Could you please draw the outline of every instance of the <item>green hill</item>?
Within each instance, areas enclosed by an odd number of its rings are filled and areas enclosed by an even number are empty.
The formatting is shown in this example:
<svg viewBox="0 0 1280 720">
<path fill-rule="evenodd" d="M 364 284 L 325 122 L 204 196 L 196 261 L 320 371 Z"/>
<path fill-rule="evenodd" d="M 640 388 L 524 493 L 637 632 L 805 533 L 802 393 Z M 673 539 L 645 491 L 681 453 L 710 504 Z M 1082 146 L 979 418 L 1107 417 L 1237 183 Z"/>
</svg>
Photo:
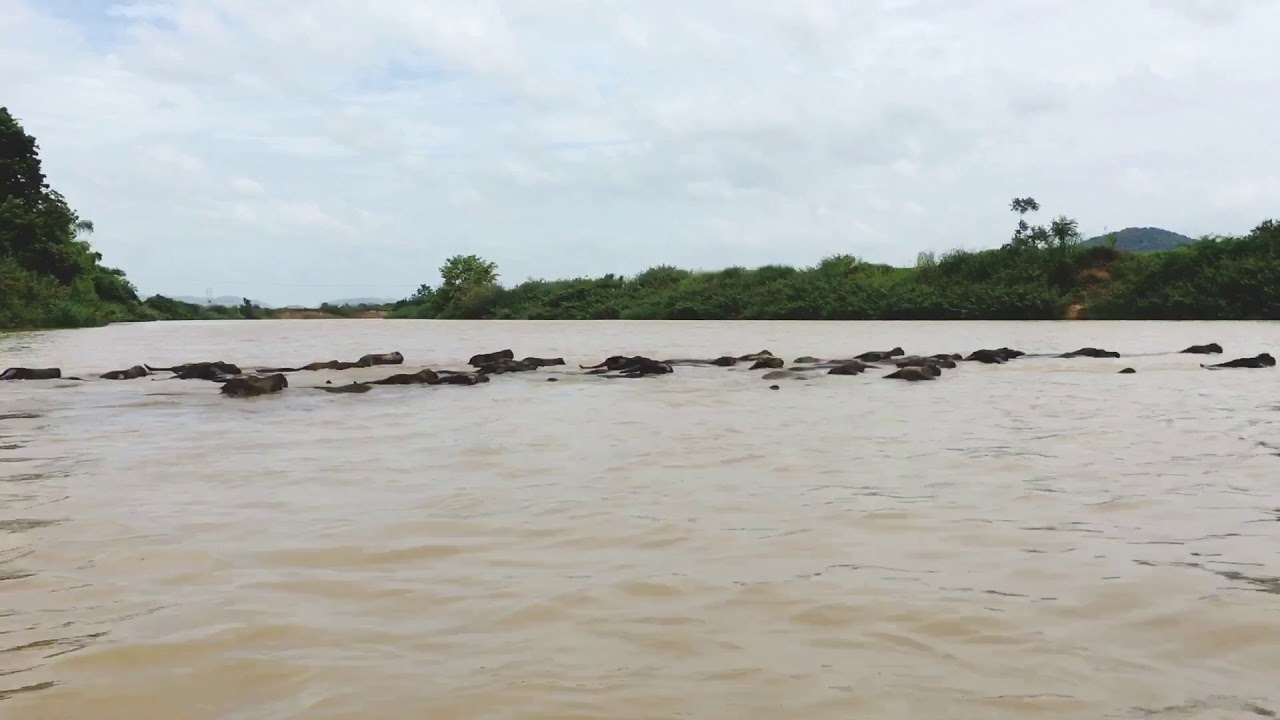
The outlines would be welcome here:
<svg viewBox="0 0 1280 720">
<path fill-rule="evenodd" d="M 1116 241 L 1115 249 L 1127 252 L 1156 252 L 1170 250 L 1196 242 L 1195 239 L 1170 231 L 1153 227 L 1132 227 L 1082 241 L 1081 246 L 1106 246 L 1113 235 Z"/>
</svg>

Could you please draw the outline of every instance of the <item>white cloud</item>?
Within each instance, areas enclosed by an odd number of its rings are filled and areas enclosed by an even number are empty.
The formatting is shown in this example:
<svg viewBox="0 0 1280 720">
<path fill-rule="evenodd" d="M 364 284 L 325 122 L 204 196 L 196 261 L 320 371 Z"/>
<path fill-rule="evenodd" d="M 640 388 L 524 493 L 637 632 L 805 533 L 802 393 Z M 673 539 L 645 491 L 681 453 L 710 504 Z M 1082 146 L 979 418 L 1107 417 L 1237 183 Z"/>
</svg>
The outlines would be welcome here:
<svg viewBox="0 0 1280 720">
<path fill-rule="evenodd" d="M 266 193 L 265 189 L 260 183 L 250 178 L 238 177 L 231 180 L 231 187 L 237 194 L 252 196 L 260 196 Z"/>
<path fill-rule="evenodd" d="M 1280 24 L 1280 4 L 1262 0 L 1050 1 L 1016 4 L 1001 0 L 797 0 L 613 1 L 599 0 L 321 0 L 263 3 L 252 0 L 177 0 L 96 4 L 74 0 L 0 0 L 0 98 L 39 139 L 50 179 L 97 228 L 94 244 L 146 291 L 186 294 L 208 287 L 278 303 L 313 302 L 350 294 L 354 284 L 380 296 L 412 292 L 453 252 L 478 252 L 496 261 L 506 279 L 639 271 L 660 262 L 707 268 L 775 262 L 810 264 L 829 253 L 850 252 L 878 261 L 909 263 L 921 249 L 995 246 L 1010 232 L 1009 197 L 1031 193 L 1050 214 L 1071 213 L 1089 230 L 1151 224 L 1191 234 L 1244 231 L 1274 212 L 1280 150 L 1265 142 L 1278 104 L 1264 89 L 1280 85 L 1280 55 L 1270 37 Z M 208 261 L 211 247 L 257 253 L 263 259 L 222 273 Z"/>
</svg>

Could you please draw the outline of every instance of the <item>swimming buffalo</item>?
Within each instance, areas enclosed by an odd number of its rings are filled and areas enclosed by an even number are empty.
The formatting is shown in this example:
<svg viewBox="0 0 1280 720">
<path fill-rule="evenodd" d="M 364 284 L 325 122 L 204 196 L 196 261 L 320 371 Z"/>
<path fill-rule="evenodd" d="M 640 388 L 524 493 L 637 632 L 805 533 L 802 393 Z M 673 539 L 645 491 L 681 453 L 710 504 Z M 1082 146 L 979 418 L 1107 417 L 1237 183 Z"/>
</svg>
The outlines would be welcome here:
<svg viewBox="0 0 1280 720">
<path fill-rule="evenodd" d="M 398 351 L 394 351 L 390 353 L 365 354 L 357 362 L 358 365 L 366 367 L 381 365 L 396 365 L 403 364 L 404 358 L 402 354 Z"/>
<path fill-rule="evenodd" d="M 276 374 L 265 376 L 241 376 L 228 378 L 223 384 L 220 392 L 231 397 L 252 397 L 267 394 L 277 393 L 288 387 L 288 382 L 284 374 Z"/>
<path fill-rule="evenodd" d="M 1277 364 L 1275 358 L 1268 353 L 1262 353 L 1256 356 L 1248 358 L 1241 358 L 1218 364 L 1203 366 L 1209 368 L 1260 368 L 1273 367 Z"/>
<path fill-rule="evenodd" d="M 1224 351 L 1221 345 L 1217 343 L 1211 343 L 1202 345 L 1193 345 L 1179 352 L 1186 354 L 1222 354 Z"/>
<path fill-rule="evenodd" d="M 930 356 L 926 357 L 920 356 L 909 356 L 895 362 L 896 367 L 901 368 L 907 367 L 932 365 L 944 368 L 954 368 L 957 366 L 955 361 L 949 356 Z"/>
<path fill-rule="evenodd" d="M 545 358 L 529 357 L 518 361 L 508 358 L 501 358 L 488 363 L 481 364 L 476 366 L 476 371 L 485 374 L 502 374 L 512 372 L 526 372 L 536 370 L 540 368 L 566 364 L 562 358 Z"/>
<path fill-rule="evenodd" d="M 505 349 L 500 351 L 474 355 L 468 360 L 468 364 L 474 367 L 478 367 L 504 359 L 513 360 L 515 356 L 513 351 L 509 349 Z"/>
<path fill-rule="evenodd" d="M 136 365 L 124 370 L 110 371 L 101 375 L 99 379 L 118 380 L 123 380 L 134 379 L 148 376 L 150 373 L 146 368 L 140 365 Z"/>
<path fill-rule="evenodd" d="M 520 361 L 523 365 L 539 368 L 557 366 L 562 366 L 566 364 L 564 359 L 560 357 L 553 358 L 527 357 Z"/>
<path fill-rule="evenodd" d="M 875 366 L 870 365 L 857 359 L 853 359 L 833 364 L 827 372 L 828 375 L 858 375 Z"/>
<path fill-rule="evenodd" d="M 346 385 L 329 387 L 322 386 L 315 388 L 329 393 L 340 394 L 359 394 L 369 392 L 372 388 L 371 384 L 367 383 L 351 383 Z"/>
<path fill-rule="evenodd" d="M 36 380 L 59 379 L 63 377 L 60 368 L 35 368 L 14 367 L 6 369 L 3 373 L 0 373 L 0 380 Z"/>
<path fill-rule="evenodd" d="M 988 349 L 979 349 L 963 359 L 966 361 L 974 361 L 986 364 L 1002 364 L 1008 362 L 1009 358 L 998 350 Z"/>
<path fill-rule="evenodd" d="M 1097 358 L 1117 358 L 1121 357 L 1120 353 L 1092 347 L 1084 347 L 1072 352 L 1066 353 L 1058 356 L 1062 358 L 1086 357 Z"/>
<path fill-rule="evenodd" d="M 450 385 L 473 385 L 490 382 L 490 378 L 487 374 L 479 372 L 467 372 L 441 371 L 438 375 L 438 383 Z"/>
<path fill-rule="evenodd" d="M 929 365 L 923 366 L 910 366 L 901 368 L 884 376 L 885 379 L 899 379 L 909 381 L 933 380 L 937 377 L 941 375 L 941 371 L 937 366 Z"/>
<path fill-rule="evenodd" d="M 878 362 L 905 355 L 905 351 L 900 347 L 896 347 L 888 351 L 870 351 L 854 356 L 858 359 L 867 362 Z"/>
<path fill-rule="evenodd" d="M 438 374 L 429 368 L 425 368 L 415 373 L 405 373 L 395 374 L 379 380 L 369 381 L 373 385 L 400 385 L 423 384 L 438 384 L 440 381 Z"/>
<path fill-rule="evenodd" d="M 641 377 L 651 375 L 669 374 L 674 371 L 670 365 L 642 356 L 611 356 L 604 361 L 594 366 L 580 366 L 591 374 L 602 375 L 606 373 L 618 373 L 617 377 Z"/>
<path fill-rule="evenodd" d="M 242 375 L 242 371 L 239 367 L 233 364 L 220 361 L 189 363 L 168 368 L 156 368 L 144 364 L 145 369 L 151 372 L 173 372 L 178 379 L 200 379 L 214 381 L 225 381 L 228 376 Z"/>
<path fill-rule="evenodd" d="M 764 369 L 775 369 L 782 368 L 785 364 L 782 358 L 774 356 L 760 356 L 753 364 L 750 368 L 751 370 Z"/>
</svg>

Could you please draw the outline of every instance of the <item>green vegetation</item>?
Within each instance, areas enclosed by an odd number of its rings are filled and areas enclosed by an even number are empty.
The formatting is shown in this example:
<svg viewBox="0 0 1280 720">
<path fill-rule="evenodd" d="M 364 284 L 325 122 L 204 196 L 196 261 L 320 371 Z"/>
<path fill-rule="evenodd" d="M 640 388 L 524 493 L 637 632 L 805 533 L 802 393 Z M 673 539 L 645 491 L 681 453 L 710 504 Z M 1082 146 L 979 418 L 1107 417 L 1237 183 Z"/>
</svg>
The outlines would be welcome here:
<svg viewBox="0 0 1280 720">
<path fill-rule="evenodd" d="M 1169 252 L 1124 254 L 1110 267 L 1109 281 L 1088 296 L 1089 316 L 1102 319 L 1201 320 L 1280 320 L 1280 223 L 1267 219 L 1246 236 L 1209 238 Z"/>
<path fill-rule="evenodd" d="M 85 239 L 93 230 L 93 223 L 77 216 L 60 193 L 49 186 L 43 173 L 35 138 L 27 134 L 6 108 L 0 106 L 0 328 L 82 327 L 113 322 L 167 319 L 237 319 L 261 317 L 264 311 L 248 303 L 239 307 L 205 307 L 157 296 L 142 301 L 122 270 L 102 265 L 102 258 Z"/>
<path fill-rule="evenodd" d="M 1031 225 L 1026 217 L 1040 208 L 1033 198 L 1016 198 L 1009 207 L 1020 216 L 1010 241 L 998 249 L 979 251 L 955 250 L 940 256 L 922 252 L 913 269 L 864 262 L 849 255 L 832 256 L 809 268 L 772 265 L 752 269 L 735 267 L 715 272 L 695 272 L 662 265 L 630 277 L 613 275 L 562 280 L 530 280 L 508 288 L 498 284 L 496 265 L 475 256 L 455 256 L 441 268 L 441 287 L 422 286 L 415 295 L 393 305 L 392 318 L 589 319 L 703 319 L 940 320 L 960 319 L 1021 320 L 1084 317 L 1115 319 L 1280 319 L 1280 228 L 1268 220 L 1243 238 L 1210 238 L 1166 252 L 1125 253 L 1116 242 L 1083 243 L 1075 220 L 1059 215 L 1047 225 Z"/>
<path fill-rule="evenodd" d="M 1243 237 L 1211 237 L 1189 244 L 1183 236 L 1152 228 L 1132 228 L 1101 238 L 1082 241 L 1076 220 L 1060 215 L 1046 225 L 1032 225 L 1027 217 L 1041 208 L 1033 198 L 1015 198 L 1009 206 L 1020 218 L 1010 240 L 998 249 L 979 251 L 954 250 L 941 256 L 923 252 L 912 269 L 865 262 L 850 255 L 834 255 L 807 269 L 778 265 L 700 273 L 662 265 L 632 276 L 527 281 L 507 288 L 500 284 L 497 265 L 472 254 L 452 257 L 441 266 L 439 286 L 422 285 L 414 295 L 393 305 L 391 318 L 626 319 L 1020 320 L 1083 317 L 1118 319 L 1280 319 L 1280 224 L 1268 220 Z M 78 327 L 112 322 L 172 319 L 251 319 L 267 317 L 381 317 L 384 306 L 324 304 L 319 310 L 269 310 L 246 300 L 239 306 L 204 306 L 157 295 L 142 301 L 121 270 L 107 267 L 85 239 L 93 230 L 44 179 L 36 143 L 5 108 L 0 108 L 0 328 Z"/>
<path fill-rule="evenodd" d="M 1141 253 L 1158 252 L 1173 250 L 1197 242 L 1193 238 L 1159 228 L 1149 227 L 1132 227 L 1083 241 L 1081 245 L 1086 247 L 1106 245 L 1122 252 L 1137 252 Z"/>
</svg>

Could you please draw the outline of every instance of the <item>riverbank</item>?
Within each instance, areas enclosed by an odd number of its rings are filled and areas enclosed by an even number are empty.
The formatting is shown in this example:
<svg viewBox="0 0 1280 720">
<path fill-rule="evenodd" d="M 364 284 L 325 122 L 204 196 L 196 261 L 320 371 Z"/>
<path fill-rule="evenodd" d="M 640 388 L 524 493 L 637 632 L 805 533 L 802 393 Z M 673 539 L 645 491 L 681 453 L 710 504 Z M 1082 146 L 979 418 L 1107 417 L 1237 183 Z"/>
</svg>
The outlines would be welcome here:
<svg viewBox="0 0 1280 720">
<path fill-rule="evenodd" d="M 1245 236 L 1210 238 L 1166 252 L 1121 252 L 1114 245 L 1082 243 L 1076 221 L 1061 215 L 1046 226 L 1027 224 L 1026 215 L 1040 209 L 1033 198 L 1015 198 L 1009 207 L 1021 217 L 1011 239 L 1000 248 L 978 251 L 954 250 L 939 257 L 925 251 L 910 269 L 867 262 L 850 255 L 831 256 L 808 268 L 774 265 L 705 272 L 660 265 L 633 276 L 609 274 L 596 278 L 526 281 L 507 288 L 498 282 L 497 265 L 474 255 L 453 256 L 442 266 L 439 286 L 424 285 L 411 297 L 389 306 L 332 306 L 272 309 L 246 302 L 239 306 L 198 305 L 155 294 L 143 301 L 123 270 L 105 266 L 86 238 L 94 230 L 44 180 L 36 142 L 7 110 L 0 106 L 0 161 L 25 170 L 0 184 L 0 329 L 90 327 L 115 323 L 171 320 L 336 319 L 691 320 L 1032 320 L 1083 319 L 1256 320 L 1280 318 L 1280 226 L 1268 219 Z"/>
<path fill-rule="evenodd" d="M 597 319 L 650 320 L 1247 320 L 1280 319 L 1280 226 L 1267 220 L 1244 237 L 1212 237 L 1168 252 L 1126 253 L 1104 245 L 1007 246 L 983 251 L 955 250 L 939 257 L 923 252 L 914 268 L 901 268 L 865 262 L 851 256 L 829 257 L 805 269 L 779 265 L 697 272 L 662 265 L 633 276 L 528 281 L 509 287 L 490 281 L 425 289 L 392 307 L 391 318 L 576 320 Z"/>
</svg>

